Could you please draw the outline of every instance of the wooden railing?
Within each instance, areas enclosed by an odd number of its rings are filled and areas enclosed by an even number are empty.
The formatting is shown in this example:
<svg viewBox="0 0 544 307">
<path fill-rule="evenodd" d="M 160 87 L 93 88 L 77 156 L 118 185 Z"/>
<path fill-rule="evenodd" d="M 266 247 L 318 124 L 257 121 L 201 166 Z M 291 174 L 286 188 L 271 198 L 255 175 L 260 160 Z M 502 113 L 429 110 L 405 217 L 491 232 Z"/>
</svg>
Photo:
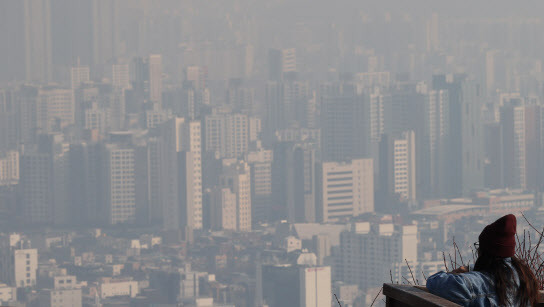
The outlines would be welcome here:
<svg viewBox="0 0 544 307">
<path fill-rule="evenodd" d="M 432 294 L 424 287 L 398 284 L 383 284 L 383 293 L 386 297 L 386 307 L 409 307 L 413 306 L 430 307 L 448 307 L 461 306 L 457 304 Z M 544 307 L 544 292 L 540 291 L 540 303 L 536 306 L 540 307 Z"/>
<path fill-rule="evenodd" d="M 459 305 L 443 298 L 437 296 L 430 293 L 423 287 L 417 287 L 409 285 L 391 284 L 383 284 L 383 293 L 386 297 L 386 307 L 409 307 L 413 306 L 428 307 L 437 307 L 441 306 L 446 307 L 458 307 Z"/>
</svg>

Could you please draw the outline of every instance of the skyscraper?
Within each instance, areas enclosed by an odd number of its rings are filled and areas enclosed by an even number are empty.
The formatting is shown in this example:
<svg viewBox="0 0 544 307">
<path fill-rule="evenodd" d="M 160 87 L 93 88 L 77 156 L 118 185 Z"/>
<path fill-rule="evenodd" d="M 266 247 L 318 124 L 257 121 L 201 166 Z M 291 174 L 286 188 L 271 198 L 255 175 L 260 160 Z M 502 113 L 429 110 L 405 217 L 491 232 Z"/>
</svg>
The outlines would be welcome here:
<svg viewBox="0 0 544 307">
<path fill-rule="evenodd" d="M 182 239 L 191 240 L 192 230 L 202 228 L 202 180 L 201 127 L 200 122 L 187 120 L 183 118 L 173 118 L 163 124 L 161 128 L 160 144 L 160 172 L 161 200 L 163 215 L 163 228 L 171 233 L 182 233 Z"/>
<path fill-rule="evenodd" d="M 446 196 L 457 197 L 461 195 L 468 195 L 471 191 L 483 188 L 484 171 L 482 131 L 482 124 L 480 120 L 481 116 L 482 98 L 479 86 L 465 75 L 439 75 L 433 77 L 433 89 L 438 90 L 448 90 L 450 133 L 449 139 L 448 174 L 448 183 L 443 185 L 449 189 L 446 192 Z"/>
<path fill-rule="evenodd" d="M 423 122 L 425 126 L 423 135 L 415 137 L 422 138 L 422 141 L 417 143 L 422 146 L 416 161 L 417 166 L 418 182 L 421 182 L 421 192 L 425 195 L 439 197 L 443 195 L 448 188 L 444 186 L 447 181 L 447 160 L 450 128 L 449 119 L 449 99 L 447 90 L 432 90 L 427 93 L 426 97 Z"/>
<path fill-rule="evenodd" d="M 136 185 L 137 175 L 135 170 L 136 166 L 136 154 L 135 149 L 128 145 L 110 144 L 105 145 L 105 181 L 104 198 L 106 202 L 105 207 L 106 211 L 104 216 L 107 223 L 112 225 L 120 223 L 134 223 L 136 220 Z"/>
<path fill-rule="evenodd" d="M 26 222 L 38 224 L 62 224 L 66 222 L 66 213 L 67 195 L 65 190 L 67 177 L 67 158 L 68 144 L 64 142 L 61 135 L 40 135 L 38 141 L 36 148 L 27 150 L 21 158 L 21 166 L 20 173 L 22 200 L 23 206 L 22 210 L 23 216 Z"/>
<path fill-rule="evenodd" d="M 25 55 L 26 77 L 27 81 L 40 82 L 51 82 L 53 69 L 52 66 L 51 15 L 50 0 L 24 0 L 23 4 L 24 14 L 25 42 Z"/>
<path fill-rule="evenodd" d="M 380 146 L 380 163 L 379 178 L 380 176 L 379 187 L 380 201 L 383 206 L 395 206 L 397 202 L 404 203 L 414 203 L 416 200 L 416 150 L 415 132 L 411 131 L 406 131 L 396 136 L 385 135 L 382 139 Z M 397 210 L 393 208 L 393 213 Z"/>
<path fill-rule="evenodd" d="M 500 110 L 500 125 L 502 139 L 501 143 L 502 171 L 501 169 L 503 187 L 514 188 L 518 188 L 536 190 L 540 190 L 540 178 L 539 174 L 540 164 L 539 160 L 540 144 L 540 106 L 526 103 L 520 98 L 512 98 L 503 105 Z"/>
<path fill-rule="evenodd" d="M 247 156 L 247 161 L 250 166 L 251 178 L 252 222 L 258 222 L 267 221 L 269 217 L 272 195 L 272 173 L 273 151 L 260 148 L 258 150 L 249 152 Z"/>
<path fill-rule="evenodd" d="M 19 141 L 20 143 L 19 125 L 21 123 L 18 119 L 20 105 L 17 104 L 17 96 L 15 90 L 8 89 L 4 90 L 0 90 L 0 151 L 15 149 Z"/>
<path fill-rule="evenodd" d="M 152 102 L 156 102 L 160 103 L 162 95 L 162 59 L 161 55 L 157 54 L 153 54 L 149 56 L 148 64 L 149 66 L 149 98 Z"/>
<path fill-rule="evenodd" d="M 344 89 L 344 93 L 337 95 L 324 98 L 321 107 L 321 125 L 322 131 L 321 135 L 322 139 L 322 158 L 326 161 L 341 161 L 364 157 L 367 153 L 368 148 L 366 146 L 369 142 L 367 125 L 368 125 L 367 117 L 369 113 L 365 113 L 365 97 L 354 92 L 354 89 Z"/>
</svg>

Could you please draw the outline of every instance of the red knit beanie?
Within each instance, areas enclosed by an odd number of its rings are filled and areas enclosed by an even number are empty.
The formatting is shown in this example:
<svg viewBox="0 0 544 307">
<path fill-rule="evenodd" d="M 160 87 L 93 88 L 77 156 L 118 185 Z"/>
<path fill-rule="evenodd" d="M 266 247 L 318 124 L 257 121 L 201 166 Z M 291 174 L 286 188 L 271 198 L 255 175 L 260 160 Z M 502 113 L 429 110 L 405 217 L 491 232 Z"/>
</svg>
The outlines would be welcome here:
<svg viewBox="0 0 544 307">
<path fill-rule="evenodd" d="M 517 221 L 515 216 L 511 214 L 502 217 L 493 223 L 485 227 L 479 236 L 479 247 L 484 252 L 492 256 L 505 258 L 514 256 L 516 244 L 515 239 Z"/>
</svg>

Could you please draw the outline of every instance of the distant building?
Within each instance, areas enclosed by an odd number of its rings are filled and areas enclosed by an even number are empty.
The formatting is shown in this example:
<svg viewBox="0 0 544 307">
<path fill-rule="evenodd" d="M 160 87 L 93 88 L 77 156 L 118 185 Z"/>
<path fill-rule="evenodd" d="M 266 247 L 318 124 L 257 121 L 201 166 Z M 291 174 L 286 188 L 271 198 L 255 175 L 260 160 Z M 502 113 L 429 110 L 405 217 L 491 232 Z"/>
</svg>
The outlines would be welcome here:
<svg viewBox="0 0 544 307">
<path fill-rule="evenodd" d="M 128 223 L 134 223 L 136 219 L 136 151 L 133 147 L 114 144 L 109 144 L 105 146 L 105 171 L 106 187 L 105 191 L 106 213 L 107 224 Z"/>
<path fill-rule="evenodd" d="M 75 105 L 73 91 L 69 89 L 53 88 L 43 88 L 39 90 L 37 102 L 37 128 L 41 129 L 42 133 L 48 133 L 61 130 L 61 129 L 66 127 L 75 123 Z"/>
<path fill-rule="evenodd" d="M 417 225 L 371 224 L 367 222 L 353 223 L 350 230 L 342 232 L 340 236 L 340 247 L 334 252 L 335 266 L 333 270 L 335 273 L 334 279 L 353 284 L 359 285 L 362 290 L 377 286 L 382 284 L 384 280 L 388 280 L 389 270 L 397 263 L 410 262 L 417 261 L 417 248 L 418 244 L 417 235 Z"/>
<path fill-rule="evenodd" d="M 358 216 L 365 213 L 374 211 L 374 193 L 373 170 L 373 163 L 372 159 L 356 159 L 348 163 L 330 162 L 322 162 L 319 166 L 317 172 L 317 215 L 317 221 L 326 222 Z"/>
<path fill-rule="evenodd" d="M 267 150 L 260 148 L 258 150 L 249 152 L 247 156 L 247 161 L 250 166 L 251 176 L 251 188 L 252 210 L 252 219 L 253 223 L 260 221 L 265 221 L 268 219 L 272 198 L 272 174 L 273 152 L 272 150 Z"/>
<path fill-rule="evenodd" d="M 331 306 L 332 299 L 331 286 L 331 267 L 327 266 L 317 266 L 312 261 L 305 263 L 306 259 L 303 252 L 296 263 L 288 264 L 266 265 L 262 266 L 262 280 L 261 284 L 264 302 L 263 303 L 270 307 L 289 306 L 302 306 L 307 307 L 314 306 L 327 307 Z M 300 261 L 301 257 L 305 259 L 303 262 Z"/>
<path fill-rule="evenodd" d="M 417 185 L 416 176 L 416 148 L 415 133 L 412 131 L 407 131 L 398 136 L 394 136 L 386 135 L 382 138 L 380 146 L 380 167 L 379 169 L 381 201 L 390 206 L 394 205 L 395 201 L 412 203 L 416 201 L 416 189 Z"/>
<path fill-rule="evenodd" d="M 9 235 L 5 235 L 0 238 L 0 280 L 7 282 L 9 285 L 22 288 L 27 287 L 35 287 L 37 279 L 38 257 L 38 250 L 30 248 L 30 242 L 22 238 L 16 234 L 11 234 Z"/>
<path fill-rule="evenodd" d="M 0 153 L 0 186 L 9 185 L 16 185 L 19 181 L 20 175 L 19 166 L 20 168 L 19 159 L 19 151 L 9 151 L 4 153 Z"/>
<path fill-rule="evenodd" d="M 155 102 L 161 102 L 162 94 L 162 58 L 160 54 L 154 54 L 149 56 L 148 60 L 149 70 L 149 97 L 150 101 Z"/>
<path fill-rule="evenodd" d="M 79 65 L 79 61 L 78 60 L 78 65 L 71 68 L 70 74 L 71 80 L 71 86 L 72 90 L 74 90 L 80 87 L 82 83 L 85 83 L 90 81 L 90 70 L 89 66 L 85 66 Z"/>
<path fill-rule="evenodd" d="M 182 232 L 184 238 L 190 240 L 192 236 L 192 229 L 202 229 L 202 161 L 201 142 L 202 134 L 200 121 L 190 121 L 183 118 L 173 118 L 161 125 L 159 145 L 160 159 L 160 175 L 159 184 L 161 191 L 160 196 L 163 215 L 162 219 L 164 229 L 173 233 Z"/>
<path fill-rule="evenodd" d="M 368 152 L 369 134 L 367 114 L 365 111 L 366 106 L 365 97 L 357 94 L 354 89 L 343 89 L 344 93 L 325 97 L 323 100 L 321 108 L 321 132 L 322 158 L 326 161 L 341 161 L 364 157 Z"/>
<path fill-rule="evenodd" d="M 100 281 L 98 289 L 100 298 L 104 299 L 107 298 L 119 296 L 128 296 L 132 298 L 136 296 L 139 292 L 138 282 L 133 280 L 120 280 L 104 278 Z"/>
<path fill-rule="evenodd" d="M 251 212 L 252 208 L 250 166 L 246 163 L 227 160 L 223 161 L 223 172 L 220 178 L 220 182 L 212 197 L 212 220 L 223 227 L 227 227 L 233 230 L 240 231 L 251 231 L 252 227 L 252 219 Z"/>
</svg>

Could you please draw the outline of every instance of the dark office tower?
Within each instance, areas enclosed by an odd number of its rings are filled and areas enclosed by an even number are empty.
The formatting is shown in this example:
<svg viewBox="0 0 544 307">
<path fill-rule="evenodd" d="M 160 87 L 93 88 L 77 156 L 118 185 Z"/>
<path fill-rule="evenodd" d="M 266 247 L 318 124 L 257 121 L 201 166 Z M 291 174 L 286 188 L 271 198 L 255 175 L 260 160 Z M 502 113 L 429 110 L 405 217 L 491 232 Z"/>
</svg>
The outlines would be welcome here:
<svg viewBox="0 0 544 307">
<path fill-rule="evenodd" d="M 25 145 L 29 145 L 34 144 L 36 140 L 37 122 L 38 113 L 37 110 L 38 88 L 31 86 L 21 86 L 17 92 L 18 113 L 19 113 L 18 119 L 19 123 L 19 142 Z"/>
<path fill-rule="evenodd" d="M 4 29 L 0 33 L 0 41 L 3 42 L 0 46 L 0 53 L 2 56 L 0 59 L 0 82 L 17 81 L 25 80 L 25 23 L 23 6 L 24 2 L 20 0 L 5 0 L 0 2 L 0 29 Z"/>
<path fill-rule="evenodd" d="M 104 66 L 107 62 L 112 60 L 117 56 L 119 39 L 118 32 L 118 10 L 119 2 L 117 1 L 99 0 L 90 0 L 92 3 L 92 46 L 93 62 L 95 69 L 99 74 L 103 73 Z"/>
<path fill-rule="evenodd" d="M 313 145 L 309 144 L 298 144 L 293 147 L 288 156 L 287 183 L 287 195 L 288 221 L 294 222 L 311 223 L 316 221 L 316 158 L 315 160 L 316 151 Z"/>
<path fill-rule="evenodd" d="M 368 144 L 368 134 L 369 129 L 367 129 L 368 122 L 367 118 L 368 112 L 365 112 L 365 101 L 364 96 L 361 96 L 352 91 L 345 91 L 337 96 L 324 97 L 321 108 L 322 150 L 322 157 L 323 161 L 341 161 L 364 157 L 367 153 L 366 143 Z"/>
<path fill-rule="evenodd" d="M 52 57 L 51 53 L 52 49 L 51 42 L 51 11 L 50 0 L 23 0 L 25 38 L 25 56 L 26 80 L 34 82 L 49 82 L 52 78 Z"/>
<path fill-rule="evenodd" d="M 526 114 L 525 118 L 526 126 L 525 125 L 526 146 L 527 154 L 526 152 L 527 185 L 527 189 L 533 191 L 541 191 L 542 173 L 542 160 L 540 159 L 542 143 L 542 124 L 541 120 L 542 112 L 542 108 L 540 105 L 532 104 L 526 106 Z"/>
<path fill-rule="evenodd" d="M 263 141 L 267 144 L 272 144 L 275 139 L 275 132 L 281 128 L 286 126 L 286 121 L 282 116 L 284 92 L 283 83 L 276 81 L 271 81 L 267 83 L 266 88 L 265 97 L 266 109 L 265 134 L 263 137 Z"/>
<path fill-rule="evenodd" d="M 88 65 L 92 64 L 92 31 L 92 1 L 84 0 L 55 0 L 51 2 L 51 28 L 52 50 L 52 61 L 55 68 L 54 77 L 68 80 L 70 67 L 74 66 L 79 61 L 84 65 Z"/>
<path fill-rule="evenodd" d="M 277 219 L 287 219 L 291 222 L 316 222 L 316 150 L 313 144 L 289 142 L 277 142 L 274 147 L 274 158 L 272 166 L 272 211 L 271 216 Z"/>
<path fill-rule="evenodd" d="M 23 218 L 25 223 L 39 224 L 65 224 L 68 219 L 66 184 L 67 176 L 67 147 L 60 135 L 39 135 L 37 147 L 26 150 L 21 159 L 21 197 L 23 213 Z"/>
<path fill-rule="evenodd" d="M 282 77 L 282 51 L 277 49 L 269 49 L 268 52 L 268 79 L 272 81 L 280 81 Z"/>
<path fill-rule="evenodd" d="M 433 76 L 433 89 L 438 90 L 443 89 L 448 91 L 449 98 L 450 126 L 449 151 L 450 154 L 448 172 L 449 183 L 444 185 L 449 188 L 446 196 L 455 197 L 462 195 L 468 195 L 472 190 L 476 190 L 483 187 L 484 170 L 481 113 L 482 99 L 479 86 L 465 75 L 441 75 L 437 76 Z"/>
<path fill-rule="evenodd" d="M 485 159 L 484 176 L 485 188 L 498 189 L 503 187 L 502 182 L 502 177 L 501 173 L 502 167 L 502 150 L 501 146 L 502 142 L 501 137 L 501 125 L 497 122 L 493 122 L 484 124 L 484 155 Z"/>
<path fill-rule="evenodd" d="M 539 172 L 540 164 L 539 160 L 540 150 L 540 106 L 536 105 L 531 105 L 524 103 L 522 99 L 512 99 L 502 106 L 500 110 L 501 114 L 502 158 L 502 180 L 504 187 L 529 189 L 532 190 L 539 190 Z"/>
<path fill-rule="evenodd" d="M 449 135 L 450 131 L 449 116 L 449 99 L 447 90 L 431 90 L 425 96 L 423 117 L 421 121 L 424 126 L 423 132 L 420 136 L 421 140 L 416 140 L 419 147 L 417 158 L 417 167 L 418 179 L 421 184 L 420 195 L 424 197 L 440 197 L 445 195 L 447 179 L 448 175 L 447 171 L 448 159 L 447 161 Z"/>
<path fill-rule="evenodd" d="M 16 149 L 18 141 L 17 136 L 17 105 L 15 99 L 15 95 L 14 91 L 10 89 L 0 90 L 0 152 L 5 151 L 12 149 Z"/>
<path fill-rule="evenodd" d="M 104 177 L 103 156 L 102 152 L 103 148 L 101 144 L 95 143 L 82 143 L 78 144 L 71 144 L 68 154 L 68 187 L 69 215 L 71 218 L 68 224 L 75 225 L 85 225 L 89 226 L 94 225 L 100 225 L 102 218 L 101 213 L 105 210 L 103 207 L 104 201 L 103 197 L 104 193 L 102 182 Z"/>
</svg>

